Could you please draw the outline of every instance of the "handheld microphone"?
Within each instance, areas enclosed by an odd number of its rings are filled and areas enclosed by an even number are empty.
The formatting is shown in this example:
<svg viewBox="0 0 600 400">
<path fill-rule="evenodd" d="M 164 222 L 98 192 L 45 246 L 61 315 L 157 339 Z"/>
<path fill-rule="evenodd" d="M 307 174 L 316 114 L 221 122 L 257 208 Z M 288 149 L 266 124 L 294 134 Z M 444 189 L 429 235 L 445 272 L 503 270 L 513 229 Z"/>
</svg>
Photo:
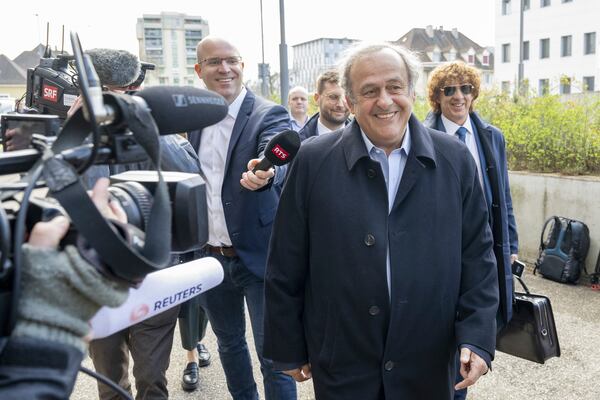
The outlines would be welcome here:
<svg viewBox="0 0 600 400">
<path fill-rule="evenodd" d="M 129 297 L 124 304 L 116 308 L 102 307 L 90 321 L 93 340 L 105 337 L 156 315 L 188 300 L 218 285 L 222 282 L 224 274 L 221 264 L 214 258 L 210 257 L 200 259 L 167 268 L 148 274 L 138 289 L 129 289 Z"/>
<path fill-rule="evenodd" d="M 297 132 L 290 130 L 286 130 L 274 136 L 268 143 L 265 149 L 263 158 L 260 161 L 255 167 L 252 172 L 255 173 L 259 170 L 265 171 L 274 166 L 282 166 L 292 161 L 300 147 L 300 140 Z"/>
</svg>

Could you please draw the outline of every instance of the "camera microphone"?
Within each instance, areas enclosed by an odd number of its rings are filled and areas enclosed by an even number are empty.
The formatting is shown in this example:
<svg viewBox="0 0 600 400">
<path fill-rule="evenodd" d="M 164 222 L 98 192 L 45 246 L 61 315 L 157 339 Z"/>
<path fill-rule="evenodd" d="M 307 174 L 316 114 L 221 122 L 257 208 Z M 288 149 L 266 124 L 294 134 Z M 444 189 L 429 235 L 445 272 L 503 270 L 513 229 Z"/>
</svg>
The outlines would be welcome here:
<svg viewBox="0 0 600 400">
<path fill-rule="evenodd" d="M 90 56 L 91 60 L 102 85 L 111 88 L 126 88 L 135 81 L 139 77 L 141 70 L 141 66 L 140 62 L 136 56 L 128 51 L 102 48 L 88 50 L 83 53 Z"/>
<path fill-rule="evenodd" d="M 292 161 L 300 147 L 300 140 L 297 132 L 290 130 L 286 130 L 274 136 L 268 143 L 264 151 L 264 155 L 263 157 L 253 170 L 254 173 L 259 170 L 265 171 L 275 165 L 280 166 L 284 165 Z"/>
</svg>

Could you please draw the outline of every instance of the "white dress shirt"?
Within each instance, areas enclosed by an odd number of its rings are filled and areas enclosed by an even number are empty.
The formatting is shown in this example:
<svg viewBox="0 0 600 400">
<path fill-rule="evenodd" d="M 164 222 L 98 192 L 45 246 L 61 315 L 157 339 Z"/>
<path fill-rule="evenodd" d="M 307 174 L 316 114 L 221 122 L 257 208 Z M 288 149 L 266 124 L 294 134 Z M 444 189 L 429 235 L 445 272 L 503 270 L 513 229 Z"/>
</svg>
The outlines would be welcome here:
<svg viewBox="0 0 600 400">
<path fill-rule="evenodd" d="M 236 119 L 247 92 L 246 88 L 242 86 L 242 90 L 235 100 L 229 106 L 227 116 L 221 121 L 216 124 L 203 129 L 201 136 L 198 154 L 202 171 L 205 179 L 208 217 L 208 229 L 209 233 L 208 244 L 215 246 L 231 246 L 232 243 L 228 232 L 224 213 L 221 195 L 225 171 L 225 166 L 229 144 Z"/>
<path fill-rule="evenodd" d="M 476 164 L 480 183 L 480 184 L 483 189 L 483 176 L 479 154 L 476 140 L 473 133 L 474 131 L 470 117 L 468 115 L 464 125 L 459 125 L 455 123 L 447 118 L 442 114 L 441 116 L 443 124 L 447 133 L 452 136 L 458 139 L 456 135 L 456 131 L 462 126 L 468 131 L 465 137 L 465 143 L 469 150 Z"/>
</svg>

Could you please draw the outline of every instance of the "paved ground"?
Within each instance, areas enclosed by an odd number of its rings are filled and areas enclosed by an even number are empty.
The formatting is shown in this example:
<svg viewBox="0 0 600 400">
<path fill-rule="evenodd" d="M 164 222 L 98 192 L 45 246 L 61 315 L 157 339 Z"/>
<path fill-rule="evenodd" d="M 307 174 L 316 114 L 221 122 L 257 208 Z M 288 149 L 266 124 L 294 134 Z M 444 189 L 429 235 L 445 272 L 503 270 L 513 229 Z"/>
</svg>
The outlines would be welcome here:
<svg viewBox="0 0 600 400">
<path fill-rule="evenodd" d="M 532 292 L 549 296 L 552 301 L 563 356 L 549 360 L 544 366 L 500 353 L 497 354 L 492 372 L 483 377 L 480 381 L 470 392 L 469 400 L 563 400 L 567 399 L 588 400 L 600 400 L 600 292 L 593 291 L 587 286 L 568 286 L 543 279 L 526 272 L 525 280 Z M 209 331 L 206 342 L 213 355 L 213 363 L 208 367 L 201 370 L 201 385 L 198 391 L 190 394 L 183 392 L 180 386 L 180 374 L 185 366 L 184 352 L 180 350 L 179 336 L 177 332 L 171 360 L 171 366 L 168 371 L 170 398 L 176 400 L 205 399 L 213 400 L 230 399 L 226 389 L 224 376 L 219 362 L 214 335 Z M 82 400 L 97 399 L 96 385 L 92 379 L 80 374 L 76 387 L 71 399 Z M 311 383 L 299 384 L 299 398 L 303 400 L 314 399 Z M 85 365 L 91 367 L 90 359 L 86 359 Z M 258 374 L 258 367 L 254 356 L 256 374 Z"/>
</svg>

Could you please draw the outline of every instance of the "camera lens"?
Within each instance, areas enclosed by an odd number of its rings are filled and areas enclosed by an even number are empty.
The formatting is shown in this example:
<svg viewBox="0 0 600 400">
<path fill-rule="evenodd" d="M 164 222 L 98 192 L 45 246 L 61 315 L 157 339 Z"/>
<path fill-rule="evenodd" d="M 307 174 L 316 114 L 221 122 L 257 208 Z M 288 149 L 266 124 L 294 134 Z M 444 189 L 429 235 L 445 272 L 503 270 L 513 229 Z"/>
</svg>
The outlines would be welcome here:
<svg viewBox="0 0 600 400">
<path fill-rule="evenodd" d="M 114 199 L 119 202 L 126 214 L 129 223 L 144 231 L 146 228 L 150 214 L 153 201 L 152 195 L 141 183 L 131 181 L 129 182 L 122 182 L 111 185 L 108 189 Z"/>
</svg>

